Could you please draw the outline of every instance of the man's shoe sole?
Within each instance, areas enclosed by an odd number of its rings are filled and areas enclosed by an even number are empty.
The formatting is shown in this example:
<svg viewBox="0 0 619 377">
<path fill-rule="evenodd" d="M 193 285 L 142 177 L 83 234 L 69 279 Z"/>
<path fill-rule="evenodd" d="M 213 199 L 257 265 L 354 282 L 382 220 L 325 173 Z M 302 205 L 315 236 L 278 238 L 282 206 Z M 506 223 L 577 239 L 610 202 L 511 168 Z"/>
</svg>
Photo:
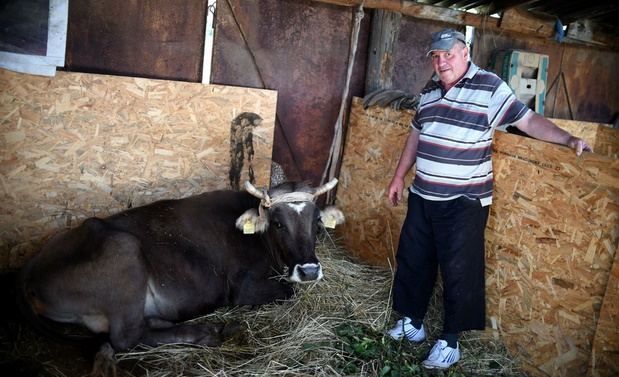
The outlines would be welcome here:
<svg viewBox="0 0 619 377">
<path fill-rule="evenodd" d="M 445 367 L 445 366 L 427 365 L 423 363 L 421 364 L 425 369 L 432 370 L 446 370 L 448 369 L 456 363 L 454 363 L 450 365 Z"/>
</svg>

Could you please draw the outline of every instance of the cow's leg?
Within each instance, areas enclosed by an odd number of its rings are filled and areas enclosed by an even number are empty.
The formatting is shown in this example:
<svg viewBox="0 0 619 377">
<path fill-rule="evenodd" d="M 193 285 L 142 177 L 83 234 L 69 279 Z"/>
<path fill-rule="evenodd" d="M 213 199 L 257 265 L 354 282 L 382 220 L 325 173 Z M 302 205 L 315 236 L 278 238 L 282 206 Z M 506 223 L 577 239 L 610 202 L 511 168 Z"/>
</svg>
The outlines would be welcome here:
<svg viewBox="0 0 619 377">
<path fill-rule="evenodd" d="M 28 291 L 28 297 L 36 313 L 59 322 L 82 324 L 96 333 L 109 333 L 112 346 L 117 350 L 134 347 L 141 336 L 140 331 L 143 326 L 143 314 L 148 270 L 142 255 L 140 241 L 130 234 L 111 228 L 104 219 L 91 218 L 84 221 L 81 226 L 53 238 L 33 260 L 22 280 Z"/>
<path fill-rule="evenodd" d="M 114 351 L 109 343 L 104 343 L 96 355 L 91 373 L 86 377 L 117 377 L 117 371 L 116 364 L 114 358 Z"/>
<path fill-rule="evenodd" d="M 240 306 L 244 305 L 257 306 L 289 298 L 294 294 L 294 289 L 292 285 L 286 282 L 271 278 L 266 278 L 259 276 L 251 276 L 251 273 L 244 276 L 237 276 L 241 285 L 236 289 L 231 298 L 232 304 Z"/>
<path fill-rule="evenodd" d="M 127 350 L 137 345 L 145 328 L 144 319 L 144 310 L 148 277 L 148 269 L 143 255 L 141 242 L 131 234 L 108 229 L 100 234 L 101 252 L 98 258 L 89 263 L 90 267 L 85 276 L 94 276 L 93 283 L 93 291 L 97 296 L 92 298 L 99 311 L 104 312 L 108 323 L 108 330 L 110 342 L 115 350 Z"/>
<path fill-rule="evenodd" d="M 153 317 L 144 319 L 143 314 L 144 301 L 136 291 L 136 299 L 134 303 L 124 303 L 124 311 L 110 314 L 110 339 L 117 350 L 124 349 L 139 344 L 151 346 L 173 343 L 187 343 L 211 346 L 220 346 L 222 342 L 234 336 L 234 334 L 230 334 L 230 326 L 225 324 L 202 323 L 198 324 L 176 324 L 160 318 Z M 134 304 L 140 303 L 139 308 Z"/>
<path fill-rule="evenodd" d="M 147 326 L 143 329 L 140 343 L 146 345 L 155 346 L 163 344 L 176 343 L 186 343 L 203 345 L 215 347 L 220 345 L 225 341 L 233 339 L 238 340 L 242 339 L 246 329 L 243 325 L 236 323 L 217 324 L 209 323 L 188 324 L 190 323 L 175 324 L 168 322 L 169 326 L 162 327 L 166 321 L 147 321 L 147 323 L 155 324 L 153 327 Z"/>
<path fill-rule="evenodd" d="M 210 346 L 218 346 L 222 344 L 221 333 L 223 328 L 223 324 L 216 324 L 207 323 L 203 324 L 180 324 L 165 328 L 155 327 L 157 328 L 147 328 L 143 331 L 140 343 L 153 346 L 162 344 L 175 343 L 183 343 L 200 344 Z"/>
<path fill-rule="evenodd" d="M 116 350 L 125 350 L 140 344 L 151 346 L 173 343 L 188 343 L 218 346 L 230 336 L 225 325 L 221 324 L 183 324 L 177 325 L 159 317 L 145 318 L 145 309 L 148 281 L 149 268 L 142 252 L 142 245 L 138 239 L 127 233 L 110 231 L 107 235 L 103 248 L 102 257 L 96 261 L 108 274 L 104 277 L 99 275 L 100 291 L 100 301 L 106 308 L 106 316 L 108 320 L 110 341 Z"/>
</svg>

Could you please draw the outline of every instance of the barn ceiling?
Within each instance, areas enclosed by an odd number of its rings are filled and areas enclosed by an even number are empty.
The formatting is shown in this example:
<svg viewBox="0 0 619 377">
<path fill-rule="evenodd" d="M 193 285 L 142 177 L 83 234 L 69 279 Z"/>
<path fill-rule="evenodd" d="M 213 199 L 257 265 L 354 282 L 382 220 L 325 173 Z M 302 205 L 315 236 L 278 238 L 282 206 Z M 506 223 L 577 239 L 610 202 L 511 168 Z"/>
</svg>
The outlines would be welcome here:
<svg viewBox="0 0 619 377">
<path fill-rule="evenodd" d="M 497 1 L 487 0 L 419 0 L 418 3 L 427 4 L 436 6 L 485 14 L 498 14 L 510 9 L 517 8 L 532 12 L 540 13 L 558 18 L 565 27 L 576 21 L 587 20 L 596 24 L 606 33 L 617 36 L 619 32 L 618 20 L 619 16 L 619 6 L 617 2 L 609 3 L 605 1 L 577 0 L 501 0 Z"/>
</svg>

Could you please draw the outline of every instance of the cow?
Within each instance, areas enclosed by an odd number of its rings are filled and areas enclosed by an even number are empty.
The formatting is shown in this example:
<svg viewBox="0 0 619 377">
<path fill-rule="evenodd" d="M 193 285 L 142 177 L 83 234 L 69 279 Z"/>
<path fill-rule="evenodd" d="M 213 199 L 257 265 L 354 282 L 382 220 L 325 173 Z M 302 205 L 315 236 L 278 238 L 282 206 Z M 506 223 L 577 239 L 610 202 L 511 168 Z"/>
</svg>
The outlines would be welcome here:
<svg viewBox="0 0 619 377">
<path fill-rule="evenodd" d="M 161 200 L 142 206 L 128 209 L 105 218 L 90 217 L 76 227 L 57 234 L 19 271 L 17 281 L 17 301 L 25 314 L 41 327 L 48 321 L 81 325 L 93 332 L 107 334 L 107 343 L 115 351 L 128 350 L 140 344 L 151 346 L 169 343 L 190 343 L 211 346 L 220 345 L 226 332 L 226 325 L 205 323 L 188 324 L 184 322 L 223 307 L 246 306 L 254 307 L 292 297 L 294 290 L 293 283 L 318 282 L 323 276 L 322 267 L 315 253 L 316 235 L 321 226 L 341 224 L 344 220 L 344 214 L 334 206 L 318 207 L 314 199 L 335 187 L 337 178 L 317 188 L 302 182 L 285 182 L 269 190 L 256 188 L 246 180 L 244 190 L 217 190 L 181 199 Z"/>
</svg>

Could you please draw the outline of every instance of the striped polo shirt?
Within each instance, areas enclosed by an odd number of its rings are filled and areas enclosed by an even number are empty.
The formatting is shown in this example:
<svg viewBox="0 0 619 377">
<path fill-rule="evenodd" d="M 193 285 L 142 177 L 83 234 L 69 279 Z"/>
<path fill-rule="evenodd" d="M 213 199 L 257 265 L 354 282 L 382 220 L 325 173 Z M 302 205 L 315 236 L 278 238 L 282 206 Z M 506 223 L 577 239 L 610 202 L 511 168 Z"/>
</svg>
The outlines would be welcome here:
<svg viewBox="0 0 619 377">
<path fill-rule="evenodd" d="M 420 131 L 416 162 L 415 177 L 410 190 L 426 199 L 438 201 L 454 199 L 463 195 L 471 199 L 479 199 L 484 207 L 492 203 L 493 179 L 491 155 L 493 132 L 499 126 L 514 123 L 523 118 L 531 110 L 518 100 L 508 85 L 493 73 L 485 71 L 470 62 L 468 71 L 462 79 L 447 92 L 436 76 L 426 84 L 422 92 L 418 110 L 412 121 L 412 126 Z"/>
</svg>

